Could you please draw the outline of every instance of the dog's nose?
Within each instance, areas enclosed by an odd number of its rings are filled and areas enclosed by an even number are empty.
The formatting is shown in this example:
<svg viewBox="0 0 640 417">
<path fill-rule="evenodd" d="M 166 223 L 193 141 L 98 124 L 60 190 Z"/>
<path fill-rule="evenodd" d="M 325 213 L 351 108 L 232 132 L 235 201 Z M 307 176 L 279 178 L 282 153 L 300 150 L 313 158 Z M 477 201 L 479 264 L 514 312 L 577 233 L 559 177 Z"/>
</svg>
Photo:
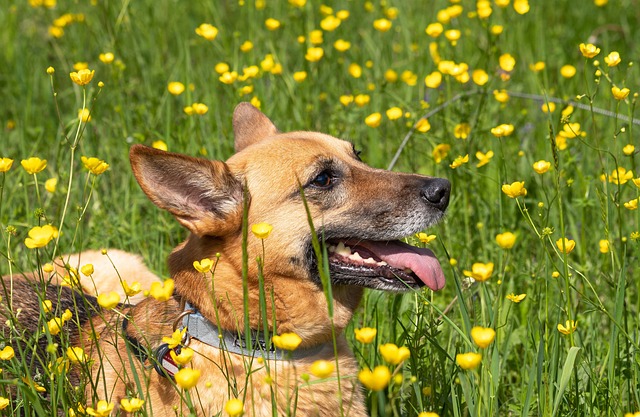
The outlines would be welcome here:
<svg viewBox="0 0 640 417">
<path fill-rule="evenodd" d="M 440 210 L 444 211 L 448 205 L 449 201 L 451 185 L 448 180 L 439 178 L 431 178 L 426 181 L 421 191 L 421 195 L 426 201 L 430 205 Z"/>
</svg>

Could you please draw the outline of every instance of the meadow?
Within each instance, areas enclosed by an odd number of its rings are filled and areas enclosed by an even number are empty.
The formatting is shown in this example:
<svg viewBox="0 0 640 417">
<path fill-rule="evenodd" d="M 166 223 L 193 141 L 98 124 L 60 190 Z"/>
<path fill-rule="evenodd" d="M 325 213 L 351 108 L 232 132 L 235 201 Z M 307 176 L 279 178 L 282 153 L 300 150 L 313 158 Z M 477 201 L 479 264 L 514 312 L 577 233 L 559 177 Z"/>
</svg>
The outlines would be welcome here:
<svg viewBox="0 0 640 417">
<path fill-rule="evenodd" d="M 444 222 L 407 240 L 433 249 L 444 268 L 448 284 L 442 292 L 418 291 L 400 296 L 369 291 L 346 334 L 364 373 L 360 375 L 372 416 L 640 416 L 640 143 L 637 138 L 640 118 L 635 111 L 640 87 L 637 60 L 640 55 L 640 3 L 636 0 L 514 0 L 308 1 L 303 0 L 151 1 L 0 0 L 0 241 L 0 275 L 17 275 L 44 267 L 60 254 L 113 247 L 140 254 L 152 270 L 167 278 L 166 256 L 187 234 L 170 215 L 153 207 L 135 183 L 128 161 L 129 146 L 138 143 L 185 154 L 223 160 L 233 153 L 232 111 L 237 103 L 248 100 L 270 117 L 282 131 L 316 130 L 352 141 L 371 166 L 449 178 L 453 196 Z M 60 365 L 34 376 L 12 346 L 14 335 L 0 336 L 0 415 L 122 415 L 108 397 L 102 409 L 65 379 L 68 356 L 42 358 Z M 42 310 L 42 338 L 53 313 Z M 402 349 L 401 359 L 389 353 L 390 343 Z M 376 329 L 369 339 L 354 330 Z M 133 415 L 149 415 L 143 404 Z"/>
</svg>

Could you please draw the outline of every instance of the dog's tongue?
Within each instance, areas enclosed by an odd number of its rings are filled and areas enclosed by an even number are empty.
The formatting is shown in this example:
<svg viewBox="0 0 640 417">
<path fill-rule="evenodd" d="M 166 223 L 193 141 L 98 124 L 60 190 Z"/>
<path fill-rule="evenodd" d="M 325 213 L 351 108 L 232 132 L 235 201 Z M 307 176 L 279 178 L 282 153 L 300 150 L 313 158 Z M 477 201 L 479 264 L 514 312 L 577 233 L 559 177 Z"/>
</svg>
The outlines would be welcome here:
<svg viewBox="0 0 640 417">
<path fill-rule="evenodd" d="M 443 271 L 437 259 L 432 251 L 428 249 L 415 247 L 399 241 L 380 242 L 372 241 L 360 241 L 357 245 L 363 247 L 375 254 L 383 261 L 395 268 L 401 269 L 410 268 L 419 279 L 432 290 L 436 291 L 443 288 L 445 284 L 445 279 Z"/>
</svg>

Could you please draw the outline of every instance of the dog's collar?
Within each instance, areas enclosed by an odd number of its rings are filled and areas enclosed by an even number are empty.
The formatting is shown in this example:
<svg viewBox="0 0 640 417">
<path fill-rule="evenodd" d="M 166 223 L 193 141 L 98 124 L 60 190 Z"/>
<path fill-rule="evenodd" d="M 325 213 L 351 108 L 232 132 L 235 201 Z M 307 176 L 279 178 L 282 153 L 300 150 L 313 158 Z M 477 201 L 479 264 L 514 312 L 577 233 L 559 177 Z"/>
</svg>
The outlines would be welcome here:
<svg viewBox="0 0 640 417">
<path fill-rule="evenodd" d="M 232 353 L 250 357 L 259 357 L 269 360 L 277 360 L 300 359 L 316 355 L 325 348 L 325 344 L 307 348 L 303 348 L 292 351 L 277 350 L 269 338 L 265 338 L 263 333 L 255 330 L 251 331 L 250 346 L 245 335 L 232 331 L 221 329 L 201 314 L 199 310 L 186 301 L 183 315 L 181 328 L 186 328 L 186 339 L 193 338 L 213 347 Z"/>
</svg>

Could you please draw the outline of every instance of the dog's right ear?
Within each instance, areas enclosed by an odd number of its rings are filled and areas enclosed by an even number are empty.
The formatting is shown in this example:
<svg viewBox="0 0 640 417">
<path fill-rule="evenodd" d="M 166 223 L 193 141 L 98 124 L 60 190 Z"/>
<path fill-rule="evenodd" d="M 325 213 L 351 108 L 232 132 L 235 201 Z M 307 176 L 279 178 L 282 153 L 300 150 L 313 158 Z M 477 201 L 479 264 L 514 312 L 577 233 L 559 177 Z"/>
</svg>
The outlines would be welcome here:
<svg viewBox="0 0 640 417">
<path fill-rule="evenodd" d="M 237 105 L 234 111 L 233 118 L 233 125 L 235 140 L 235 152 L 238 152 L 250 145 L 256 143 L 265 138 L 277 134 L 278 130 L 271 120 L 259 110 L 250 103 L 244 102 Z"/>
<path fill-rule="evenodd" d="M 220 161 L 211 161 L 163 151 L 140 145 L 134 145 L 130 151 L 130 159 L 134 175 L 142 189 L 155 205 L 172 213 L 181 224 L 198 236 L 222 236 L 240 229 L 242 220 L 242 204 L 243 188 L 241 183 L 231 172 L 226 164 Z"/>
</svg>

